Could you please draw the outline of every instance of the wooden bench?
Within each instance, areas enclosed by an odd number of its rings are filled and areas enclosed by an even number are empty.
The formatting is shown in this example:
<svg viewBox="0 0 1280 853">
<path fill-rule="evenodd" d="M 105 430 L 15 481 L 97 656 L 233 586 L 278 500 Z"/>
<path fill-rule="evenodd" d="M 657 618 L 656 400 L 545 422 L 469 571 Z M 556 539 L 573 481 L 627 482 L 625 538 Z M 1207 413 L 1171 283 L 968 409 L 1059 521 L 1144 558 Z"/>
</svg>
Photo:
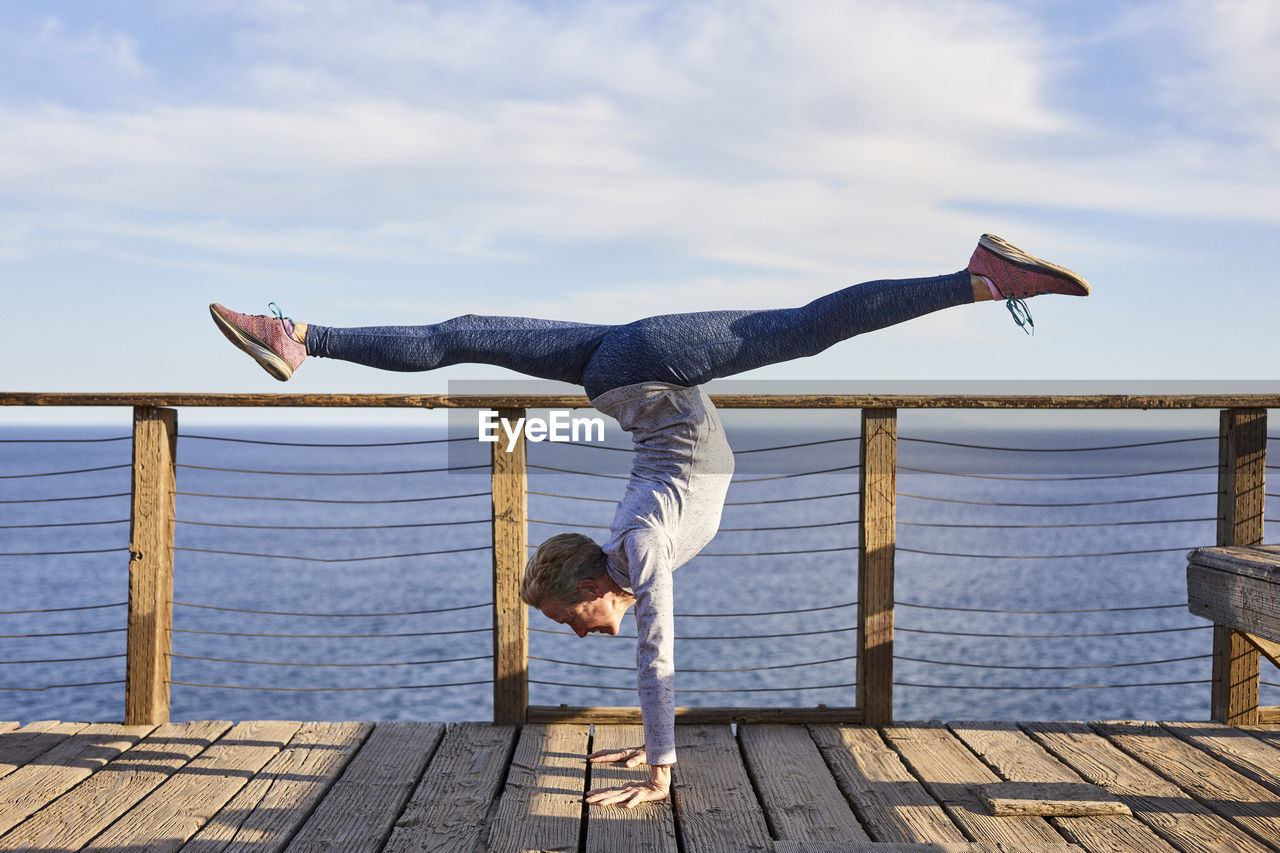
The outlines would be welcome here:
<svg viewBox="0 0 1280 853">
<path fill-rule="evenodd" d="M 1280 545 L 1256 545 L 1249 546 L 1211 547 L 1196 549 L 1188 555 L 1187 578 L 1189 611 L 1237 631 L 1262 655 L 1280 668 Z"/>
</svg>

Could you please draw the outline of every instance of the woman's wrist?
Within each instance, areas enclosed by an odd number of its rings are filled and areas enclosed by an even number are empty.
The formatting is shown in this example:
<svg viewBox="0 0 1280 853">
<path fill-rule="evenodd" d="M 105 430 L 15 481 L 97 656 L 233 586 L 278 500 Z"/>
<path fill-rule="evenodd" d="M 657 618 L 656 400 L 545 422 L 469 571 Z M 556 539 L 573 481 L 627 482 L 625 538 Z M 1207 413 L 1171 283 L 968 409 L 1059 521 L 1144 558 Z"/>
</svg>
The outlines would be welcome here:
<svg viewBox="0 0 1280 853">
<path fill-rule="evenodd" d="M 650 765 L 650 783 L 661 790 L 668 791 L 670 787 L 671 773 L 671 769 L 672 765 Z"/>
</svg>

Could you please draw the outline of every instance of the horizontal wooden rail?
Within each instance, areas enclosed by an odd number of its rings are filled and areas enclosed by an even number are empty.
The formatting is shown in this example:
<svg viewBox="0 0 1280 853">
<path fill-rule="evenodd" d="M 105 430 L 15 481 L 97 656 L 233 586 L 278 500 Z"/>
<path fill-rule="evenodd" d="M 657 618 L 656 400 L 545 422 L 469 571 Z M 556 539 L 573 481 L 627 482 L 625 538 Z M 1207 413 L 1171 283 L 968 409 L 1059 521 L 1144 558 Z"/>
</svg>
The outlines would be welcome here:
<svg viewBox="0 0 1280 853">
<path fill-rule="evenodd" d="M 732 723 L 748 724 L 771 723 L 802 724 L 800 723 L 857 725 L 863 723 L 862 710 L 856 707 L 819 707 L 676 707 L 675 712 L 676 721 L 681 724 Z M 641 712 L 638 707 L 616 706 L 528 706 L 527 722 L 560 723 L 637 724 L 642 723 Z"/>
<path fill-rule="evenodd" d="M 1214 394 L 948 395 L 816 394 L 771 395 L 767 394 L 711 394 L 717 408 L 872 409 L 1098 409 L 1111 410 L 1280 408 L 1280 394 Z M 523 394 L 448 395 L 175 393 L 31 393 L 1 392 L 0 406 L 85 407 L 335 407 L 443 409 L 470 408 L 590 408 L 585 395 Z"/>
</svg>

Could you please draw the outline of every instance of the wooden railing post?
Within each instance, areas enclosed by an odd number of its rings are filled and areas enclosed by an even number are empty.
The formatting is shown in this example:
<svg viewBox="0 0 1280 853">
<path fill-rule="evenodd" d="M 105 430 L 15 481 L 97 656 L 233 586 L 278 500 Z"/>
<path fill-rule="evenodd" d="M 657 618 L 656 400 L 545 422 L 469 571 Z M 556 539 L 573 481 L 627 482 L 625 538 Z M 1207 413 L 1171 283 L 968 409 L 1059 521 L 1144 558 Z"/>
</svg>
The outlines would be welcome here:
<svg viewBox="0 0 1280 853">
<path fill-rule="evenodd" d="M 859 531 L 857 699 L 864 725 L 887 725 L 893 720 L 893 645 L 897 410 L 887 409 L 862 409 L 861 426 L 860 515 Z"/>
<path fill-rule="evenodd" d="M 125 724 L 163 724 L 169 719 L 175 493 L 176 483 L 175 468 L 177 429 L 177 410 L 151 407 L 134 408 L 130 558 L 126 678 Z"/>
<path fill-rule="evenodd" d="M 506 449 L 507 437 L 499 430 L 500 441 L 494 443 L 492 451 L 492 484 L 494 697 L 494 724 L 521 724 L 525 722 L 528 704 L 528 619 L 526 605 L 521 601 L 519 592 L 527 555 L 527 490 L 526 445 L 523 432 L 519 433 L 511 450 Z M 514 424 L 525 417 L 525 409 L 502 408 L 498 410 L 500 418 Z"/>
<path fill-rule="evenodd" d="M 1263 540 L 1263 523 L 1266 434 L 1266 410 L 1258 408 L 1223 409 L 1220 414 L 1218 530 L 1216 544 L 1223 546 L 1260 544 Z M 1255 647 L 1236 631 L 1221 625 L 1214 625 L 1211 715 L 1214 720 L 1234 725 L 1252 725 L 1258 723 L 1258 698 L 1259 656 Z"/>
</svg>

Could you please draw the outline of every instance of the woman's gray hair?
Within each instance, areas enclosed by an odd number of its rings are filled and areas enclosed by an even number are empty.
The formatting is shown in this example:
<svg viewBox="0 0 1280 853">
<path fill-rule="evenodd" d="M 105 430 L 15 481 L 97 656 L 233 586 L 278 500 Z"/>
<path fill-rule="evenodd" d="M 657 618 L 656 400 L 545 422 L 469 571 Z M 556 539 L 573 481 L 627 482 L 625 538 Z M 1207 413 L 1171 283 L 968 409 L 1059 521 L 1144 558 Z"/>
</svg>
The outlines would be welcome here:
<svg viewBox="0 0 1280 853">
<path fill-rule="evenodd" d="M 538 608 L 549 595 L 566 605 L 573 605 L 582 599 L 577 588 L 580 581 L 597 578 L 606 571 L 607 561 L 602 548 L 589 537 L 576 533 L 564 533 L 552 536 L 541 544 L 527 562 L 520 592 L 521 599 L 527 604 Z"/>
</svg>

